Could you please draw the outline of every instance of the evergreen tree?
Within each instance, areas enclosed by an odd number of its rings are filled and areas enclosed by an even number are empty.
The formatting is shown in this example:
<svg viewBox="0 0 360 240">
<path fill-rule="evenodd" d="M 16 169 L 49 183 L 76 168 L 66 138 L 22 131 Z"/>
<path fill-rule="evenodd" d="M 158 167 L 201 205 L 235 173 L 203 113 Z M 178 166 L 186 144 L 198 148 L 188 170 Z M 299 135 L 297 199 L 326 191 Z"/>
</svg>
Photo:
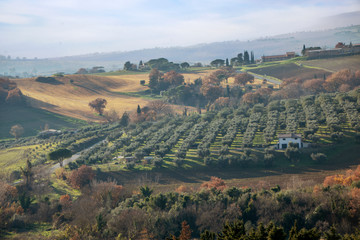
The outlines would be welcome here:
<svg viewBox="0 0 360 240">
<path fill-rule="evenodd" d="M 341 234 L 338 234 L 336 229 L 333 225 L 326 233 L 325 231 L 325 239 L 328 240 L 340 240 L 342 239 L 340 235 Z"/>
<path fill-rule="evenodd" d="M 200 239 L 203 240 L 215 240 L 216 238 L 216 234 L 207 230 L 204 231 L 204 232 L 200 234 Z"/>
<path fill-rule="evenodd" d="M 125 127 L 128 126 L 130 119 L 130 118 L 127 112 L 124 112 L 120 120 L 120 125 Z"/>
<path fill-rule="evenodd" d="M 226 65 L 228 68 L 229 65 L 229 61 L 227 57 L 226 59 Z"/>
<path fill-rule="evenodd" d="M 255 62 L 254 55 L 253 51 L 251 51 L 251 63 L 254 64 Z"/>
<path fill-rule="evenodd" d="M 244 64 L 249 64 L 250 63 L 250 59 L 249 54 L 247 50 L 245 50 L 244 53 Z"/>
<path fill-rule="evenodd" d="M 303 47 L 302 52 L 301 51 L 302 55 L 305 55 L 306 48 L 304 43 Z"/>
<path fill-rule="evenodd" d="M 137 114 L 141 114 L 141 109 L 139 104 L 137 107 Z"/>
<path fill-rule="evenodd" d="M 244 225 L 243 221 L 238 220 L 236 221 L 231 223 L 229 222 L 225 223 L 222 230 L 218 235 L 218 240 L 225 240 L 236 239 L 240 239 L 246 234 Z"/>
<path fill-rule="evenodd" d="M 242 65 L 244 61 L 243 56 L 242 52 L 241 54 L 240 52 L 237 56 L 238 61 L 239 65 Z"/>
</svg>

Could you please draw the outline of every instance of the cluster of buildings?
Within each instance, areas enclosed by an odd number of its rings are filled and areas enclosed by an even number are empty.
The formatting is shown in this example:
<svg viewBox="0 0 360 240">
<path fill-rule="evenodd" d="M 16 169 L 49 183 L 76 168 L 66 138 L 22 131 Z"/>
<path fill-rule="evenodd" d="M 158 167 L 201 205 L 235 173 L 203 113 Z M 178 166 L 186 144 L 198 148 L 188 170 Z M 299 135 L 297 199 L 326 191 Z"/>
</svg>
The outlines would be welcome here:
<svg viewBox="0 0 360 240">
<path fill-rule="evenodd" d="M 310 59 L 323 58 L 324 58 L 348 55 L 360 54 L 360 44 L 356 44 L 352 45 L 351 42 L 348 46 L 343 43 L 339 42 L 333 49 L 321 49 L 311 50 L 305 49 L 304 53 L 302 53 Z"/>
<path fill-rule="evenodd" d="M 302 54 L 310 59 L 325 58 L 340 56 L 351 55 L 360 54 L 360 44 L 354 44 L 354 46 L 351 42 L 349 45 L 340 42 L 332 49 L 321 49 L 320 47 L 316 47 L 304 48 L 302 52 Z M 286 53 L 282 55 L 262 56 L 260 62 L 265 62 L 280 61 L 289 59 L 299 56 L 292 52 L 286 52 Z"/>
</svg>

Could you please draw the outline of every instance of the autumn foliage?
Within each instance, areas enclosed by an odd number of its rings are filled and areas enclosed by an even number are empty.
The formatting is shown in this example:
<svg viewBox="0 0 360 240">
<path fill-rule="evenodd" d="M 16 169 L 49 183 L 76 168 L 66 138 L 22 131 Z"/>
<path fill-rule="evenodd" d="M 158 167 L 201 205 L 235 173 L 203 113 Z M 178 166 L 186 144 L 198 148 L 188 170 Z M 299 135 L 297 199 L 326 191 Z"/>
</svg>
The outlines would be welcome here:
<svg viewBox="0 0 360 240">
<path fill-rule="evenodd" d="M 349 69 L 344 69 L 327 76 L 323 75 L 325 76 L 318 78 L 315 75 L 313 79 L 294 78 L 284 79 L 280 86 L 280 90 L 273 93 L 272 96 L 273 99 L 286 98 L 297 98 L 303 95 L 310 94 L 316 94 L 324 92 L 346 92 L 350 90 L 360 86 L 360 71 L 352 71 Z"/>
<path fill-rule="evenodd" d="M 205 182 L 201 185 L 201 188 L 206 189 L 210 189 L 223 190 L 227 187 L 225 181 L 220 178 L 212 176 L 210 180 L 211 181 Z"/>
<path fill-rule="evenodd" d="M 183 75 L 172 70 L 172 71 L 165 73 L 163 77 L 164 81 L 169 82 L 170 85 L 179 86 L 177 85 L 182 85 L 184 82 L 184 77 Z"/>
<path fill-rule="evenodd" d="M 345 173 L 347 174 L 340 174 L 329 176 L 326 177 L 323 183 L 323 184 L 325 187 L 335 185 L 339 185 L 350 186 L 353 182 L 358 181 L 360 180 L 360 165 L 354 170 L 349 170 Z"/>
<path fill-rule="evenodd" d="M 85 165 L 82 165 L 79 169 L 73 170 L 69 175 L 68 180 L 73 187 L 79 189 L 90 183 L 93 178 L 94 178 L 95 174 L 92 169 L 92 168 Z"/>
<path fill-rule="evenodd" d="M 250 75 L 252 74 L 244 73 L 240 73 L 242 74 L 238 74 L 234 76 L 234 83 L 240 85 L 244 86 L 248 83 L 250 83 L 254 82 L 254 76 Z"/>
<path fill-rule="evenodd" d="M 68 194 L 60 196 L 59 203 L 65 208 L 69 208 L 72 204 L 72 202 L 70 196 Z"/>
<path fill-rule="evenodd" d="M 324 85 L 325 90 L 326 90 L 330 92 L 334 92 L 339 91 L 340 88 L 345 86 L 342 85 L 348 85 L 350 89 L 351 88 L 355 87 L 360 85 L 360 71 L 358 71 L 354 72 L 349 69 L 345 69 L 337 72 L 328 77 L 325 82 Z"/>
<path fill-rule="evenodd" d="M 97 203 L 102 204 L 109 202 L 112 208 L 116 207 L 117 203 L 120 201 L 124 194 L 124 190 L 122 185 L 117 185 L 116 182 L 99 182 L 93 181 L 91 185 L 92 193 L 92 197 Z"/>
<path fill-rule="evenodd" d="M 4 182 L 0 181 L 0 229 L 5 229 L 10 227 L 12 220 L 11 220 L 15 214 L 19 214 L 23 213 L 23 210 L 16 201 L 18 196 L 18 193 L 16 188 Z"/>
</svg>

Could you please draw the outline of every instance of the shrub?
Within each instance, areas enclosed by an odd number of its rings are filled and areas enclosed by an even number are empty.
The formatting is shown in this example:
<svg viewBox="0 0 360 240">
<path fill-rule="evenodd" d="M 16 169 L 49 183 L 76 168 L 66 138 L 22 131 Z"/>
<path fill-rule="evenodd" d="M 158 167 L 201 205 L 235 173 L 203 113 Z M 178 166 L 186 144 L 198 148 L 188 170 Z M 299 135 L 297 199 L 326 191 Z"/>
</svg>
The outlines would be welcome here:
<svg viewBox="0 0 360 240">
<path fill-rule="evenodd" d="M 75 188 L 81 188 L 90 183 L 93 178 L 94 178 L 95 174 L 92 169 L 92 168 L 85 165 L 82 165 L 79 169 L 73 170 L 70 174 L 69 178 L 68 179 L 71 185 Z"/>
<path fill-rule="evenodd" d="M 212 176 L 210 180 L 211 181 L 205 182 L 201 185 L 201 188 L 210 189 L 215 188 L 217 190 L 223 190 L 227 187 L 225 181 L 220 178 Z"/>
<path fill-rule="evenodd" d="M 163 163 L 163 159 L 161 158 L 155 158 L 153 162 L 153 164 L 156 168 L 160 168 L 161 167 Z"/>
<path fill-rule="evenodd" d="M 177 158 L 174 160 L 174 164 L 175 163 L 177 167 L 179 167 L 183 165 L 185 161 L 183 158 Z"/>
<path fill-rule="evenodd" d="M 312 153 L 311 156 L 312 160 L 316 162 L 323 162 L 327 160 L 327 156 L 323 153 Z"/>
</svg>

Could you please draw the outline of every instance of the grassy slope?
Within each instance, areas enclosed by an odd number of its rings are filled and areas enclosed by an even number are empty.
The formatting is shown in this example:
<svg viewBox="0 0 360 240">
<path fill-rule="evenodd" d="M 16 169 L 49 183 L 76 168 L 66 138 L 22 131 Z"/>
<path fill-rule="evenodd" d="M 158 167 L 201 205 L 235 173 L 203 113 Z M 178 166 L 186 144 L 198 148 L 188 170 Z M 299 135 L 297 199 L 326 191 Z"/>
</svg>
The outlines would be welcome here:
<svg viewBox="0 0 360 240">
<path fill-rule="evenodd" d="M 338 71 L 342 69 L 346 69 L 348 68 L 354 71 L 356 70 L 360 70 L 360 55 L 354 55 L 356 56 L 339 57 L 335 58 L 321 59 L 305 61 L 301 61 L 301 63 L 305 66 L 315 67 L 319 68 L 326 69 L 333 72 Z"/>
<path fill-rule="evenodd" d="M 328 75 L 339 70 L 348 68 L 354 71 L 360 69 L 360 58 L 359 54 L 354 56 L 351 56 L 332 58 L 312 60 L 307 60 L 302 57 L 281 61 L 264 63 L 255 67 L 249 66 L 244 66 L 243 69 L 257 74 L 271 76 L 283 80 L 287 78 L 291 78 L 295 77 L 299 79 L 312 79 L 315 75 L 318 77 L 323 77 L 324 74 Z"/>
<path fill-rule="evenodd" d="M 24 106 L 1 106 L 0 125 L 0 139 L 7 138 L 12 138 L 13 136 L 9 134 L 10 129 L 13 125 L 18 124 L 22 125 L 24 129 L 24 136 L 31 136 L 36 135 L 47 123 L 49 126 L 49 128 L 57 129 L 70 128 L 74 128 L 86 124 L 86 122 L 76 119 L 64 116 L 40 109 Z"/>
<path fill-rule="evenodd" d="M 120 113 L 136 109 L 137 105 L 146 105 L 148 100 L 141 99 L 136 97 L 131 97 L 118 94 L 118 92 L 135 92 L 147 90 L 147 86 L 141 86 L 139 81 L 147 77 L 146 73 L 141 75 L 111 76 L 105 77 L 90 75 L 71 75 L 57 79 L 65 84 L 55 86 L 50 84 L 36 82 L 35 79 L 24 79 L 16 80 L 19 87 L 24 94 L 36 100 L 31 102 L 34 107 L 43 108 L 49 111 L 80 119 L 96 121 L 102 119 L 95 115 L 88 105 L 89 102 L 99 97 L 107 99 L 108 103 L 106 109 L 113 109 Z M 69 83 L 71 79 L 74 83 Z"/>
<path fill-rule="evenodd" d="M 320 69 L 304 67 L 305 66 L 300 66 L 294 63 L 285 63 L 283 64 L 279 64 L 260 68 L 260 67 L 254 69 L 248 70 L 250 71 L 258 74 L 272 76 L 282 80 L 289 78 L 308 79 L 312 79 L 315 75 L 318 77 L 322 77 L 324 74 L 327 75 L 331 74 L 331 72 Z"/>
</svg>

